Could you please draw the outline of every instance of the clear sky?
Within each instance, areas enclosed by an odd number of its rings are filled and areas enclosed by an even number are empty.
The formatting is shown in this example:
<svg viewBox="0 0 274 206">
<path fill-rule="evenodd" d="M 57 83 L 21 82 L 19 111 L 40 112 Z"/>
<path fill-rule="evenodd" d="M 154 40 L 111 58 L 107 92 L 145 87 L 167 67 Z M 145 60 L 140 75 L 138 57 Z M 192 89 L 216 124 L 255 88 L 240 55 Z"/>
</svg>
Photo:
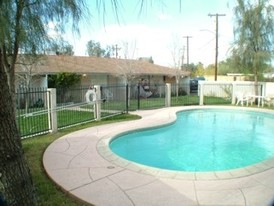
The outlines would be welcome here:
<svg viewBox="0 0 274 206">
<path fill-rule="evenodd" d="M 184 63 L 186 63 L 187 58 L 187 40 L 184 36 L 192 36 L 189 39 L 189 63 L 196 63 L 201 62 L 205 65 L 214 64 L 215 58 L 215 17 L 209 17 L 208 14 L 225 14 L 226 16 L 219 17 L 219 61 L 226 59 L 231 44 L 233 40 L 233 9 L 235 0 L 181 0 L 181 9 L 180 6 L 180 0 L 166 0 L 152 1 L 148 0 L 140 16 L 139 13 L 140 7 L 139 0 L 118 0 L 122 5 L 119 10 L 119 23 L 111 7 L 111 0 L 105 0 L 107 5 L 105 19 L 102 18 L 103 14 L 99 15 L 96 9 L 96 0 L 88 0 L 89 7 L 92 15 L 89 23 L 82 24 L 80 31 L 82 36 L 73 38 L 69 33 L 63 37 L 70 42 L 74 47 L 75 55 L 87 55 L 86 49 L 86 45 L 89 40 L 94 40 L 100 42 L 103 47 L 107 45 L 116 45 L 120 48 L 119 55 L 122 59 L 125 53 L 132 58 L 147 57 L 152 57 L 155 64 L 170 66 L 174 65 L 172 58 L 172 51 L 175 47 L 179 48 L 180 52 L 177 56 L 182 56 L 184 50 Z M 128 45 L 128 52 L 125 52 L 125 45 Z M 165 2 L 163 4 L 158 2 Z"/>
</svg>

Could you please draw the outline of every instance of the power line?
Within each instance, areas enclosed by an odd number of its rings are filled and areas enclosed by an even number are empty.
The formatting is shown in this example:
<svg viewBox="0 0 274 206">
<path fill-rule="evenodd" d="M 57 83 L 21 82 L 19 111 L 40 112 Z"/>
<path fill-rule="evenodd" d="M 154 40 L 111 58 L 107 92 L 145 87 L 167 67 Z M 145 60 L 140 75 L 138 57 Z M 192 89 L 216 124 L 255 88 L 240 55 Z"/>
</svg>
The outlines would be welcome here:
<svg viewBox="0 0 274 206">
<path fill-rule="evenodd" d="M 215 40 L 215 37 L 213 38 L 209 41 L 204 44 L 200 47 L 199 46 L 199 50 L 200 50 L 206 47 L 214 40 Z"/>
<path fill-rule="evenodd" d="M 217 77 L 218 65 L 218 20 L 219 16 L 226 16 L 225 14 L 221 14 L 215 13 L 217 14 L 209 14 L 207 15 L 211 17 L 214 16 L 216 17 L 216 43 L 215 58 L 215 81 L 217 81 Z"/>
</svg>

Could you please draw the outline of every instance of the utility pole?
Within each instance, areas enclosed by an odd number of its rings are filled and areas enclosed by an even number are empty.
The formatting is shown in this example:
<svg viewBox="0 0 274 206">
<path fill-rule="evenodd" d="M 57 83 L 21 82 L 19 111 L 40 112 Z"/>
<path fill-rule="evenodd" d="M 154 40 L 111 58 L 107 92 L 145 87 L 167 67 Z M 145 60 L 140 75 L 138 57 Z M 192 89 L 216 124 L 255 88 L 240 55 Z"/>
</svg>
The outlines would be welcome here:
<svg viewBox="0 0 274 206">
<path fill-rule="evenodd" d="M 116 45 L 112 47 L 115 51 L 115 55 L 116 59 L 118 56 L 118 50 L 122 49 L 117 47 L 119 46 L 116 44 Z"/>
<path fill-rule="evenodd" d="M 185 68 L 184 67 L 184 58 L 185 46 L 183 46 L 182 53 L 182 58 L 181 62 L 182 60 L 181 65 L 181 69 Z"/>
<path fill-rule="evenodd" d="M 215 53 L 215 79 L 214 77 L 215 81 L 217 81 L 217 77 L 218 65 L 218 17 L 221 16 L 226 16 L 225 14 L 221 14 L 215 13 L 217 14 L 209 14 L 207 15 L 211 17 L 214 16 L 216 17 L 216 45 L 215 50 L 216 48 Z"/>
<path fill-rule="evenodd" d="M 182 37 L 187 39 L 187 67 L 189 67 L 189 38 L 193 38 L 190 36 L 186 36 Z"/>
</svg>

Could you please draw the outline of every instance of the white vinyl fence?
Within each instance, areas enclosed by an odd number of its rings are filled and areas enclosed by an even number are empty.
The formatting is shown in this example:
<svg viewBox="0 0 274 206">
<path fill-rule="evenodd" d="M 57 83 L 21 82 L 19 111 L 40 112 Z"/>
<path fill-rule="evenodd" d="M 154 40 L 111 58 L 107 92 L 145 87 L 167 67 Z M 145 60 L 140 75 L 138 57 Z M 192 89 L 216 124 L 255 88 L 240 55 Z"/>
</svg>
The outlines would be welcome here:
<svg viewBox="0 0 274 206">
<path fill-rule="evenodd" d="M 236 93 L 240 93 L 245 94 L 265 96 L 272 95 L 274 94 L 274 83 L 270 82 L 259 82 L 258 85 L 255 85 L 254 82 L 238 81 L 229 82 L 203 81 L 199 81 L 199 89 L 198 94 L 200 98 L 200 105 L 204 105 L 204 96 L 209 96 L 220 97 L 230 99 L 232 104 L 235 104 L 235 97 Z"/>
</svg>

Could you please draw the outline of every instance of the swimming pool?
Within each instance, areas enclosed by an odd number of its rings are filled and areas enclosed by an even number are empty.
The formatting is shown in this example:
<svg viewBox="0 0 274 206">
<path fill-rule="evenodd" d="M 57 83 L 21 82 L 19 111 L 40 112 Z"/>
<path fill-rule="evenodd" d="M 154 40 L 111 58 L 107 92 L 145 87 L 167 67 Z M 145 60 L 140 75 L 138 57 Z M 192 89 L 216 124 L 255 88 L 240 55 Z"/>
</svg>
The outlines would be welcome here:
<svg viewBox="0 0 274 206">
<path fill-rule="evenodd" d="M 274 125 L 274 116 L 269 114 L 253 111 L 222 109 L 194 109 L 177 113 L 177 121 L 171 125 L 147 130 L 134 131 L 114 138 L 110 143 L 111 150 L 122 158 L 141 164 L 158 168 L 179 171 L 199 171 L 203 172 L 210 171 L 220 171 L 239 168 L 254 164 L 270 158 L 274 157 L 274 129 L 272 125 Z"/>
</svg>

